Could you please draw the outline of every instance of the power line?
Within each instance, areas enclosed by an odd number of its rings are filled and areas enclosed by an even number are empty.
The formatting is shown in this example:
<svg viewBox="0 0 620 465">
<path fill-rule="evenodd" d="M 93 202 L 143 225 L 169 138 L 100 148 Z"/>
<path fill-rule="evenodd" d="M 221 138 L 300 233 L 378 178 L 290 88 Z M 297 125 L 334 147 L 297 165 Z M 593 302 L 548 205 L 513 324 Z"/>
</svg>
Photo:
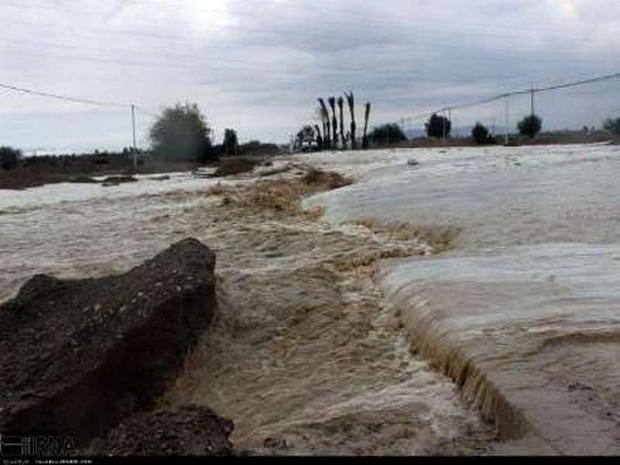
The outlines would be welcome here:
<svg viewBox="0 0 620 465">
<path fill-rule="evenodd" d="M 468 108 L 481 105 L 503 99 L 512 96 L 529 94 L 533 92 L 544 92 L 579 86 L 614 79 L 620 78 L 620 73 L 614 73 L 595 77 L 563 84 L 539 87 L 532 87 L 499 94 L 490 97 L 461 104 L 448 105 L 431 112 L 426 112 L 415 116 L 400 118 L 406 120 L 416 120 L 427 117 L 433 114 L 458 109 Z"/>
<path fill-rule="evenodd" d="M 65 96 L 29 89 L 19 87 L 0 83 L 0 88 L 2 88 L 18 92 L 61 100 L 76 103 L 88 104 L 92 105 L 121 108 L 128 108 L 132 106 L 130 105 L 117 103 L 97 101 L 89 99 L 72 97 Z"/>
<path fill-rule="evenodd" d="M 92 105 L 110 107 L 127 109 L 131 110 L 133 160 L 134 171 L 137 172 L 138 166 L 136 139 L 135 110 L 136 106 L 133 104 L 130 105 L 117 103 L 98 101 L 90 99 L 71 97 L 30 89 L 0 83 L 0 88 L 23 93 L 75 103 Z"/>
</svg>

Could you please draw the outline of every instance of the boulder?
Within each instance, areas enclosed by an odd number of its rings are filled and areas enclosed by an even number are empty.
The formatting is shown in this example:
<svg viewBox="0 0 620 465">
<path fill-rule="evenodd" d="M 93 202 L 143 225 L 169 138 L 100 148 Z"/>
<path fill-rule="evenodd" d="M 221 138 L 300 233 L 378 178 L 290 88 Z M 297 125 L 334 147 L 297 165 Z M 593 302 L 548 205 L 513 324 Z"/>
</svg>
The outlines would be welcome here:
<svg viewBox="0 0 620 465">
<path fill-rule="evenodd" d="M 124 274 L 96 279 L 61 280 L 45 275 L 36 275 L 22 287 L 16 297 L 0 306 L 0 433 L 22 435 L 57 435 L 74 436 L 79 446 L 89 439 L 103 434 L 122 419 L 135 412 L 149 410 L 181 368 L 186 354 L 199 335 L 211 322 L 216 306 L 214 269 L 216 256 L 210 249 L 195 239 L 186 239 L 173 245 L 150 260 Z"/>
<path fill-rule="evenodd" d="M 230 455 L 234 453 L 232 446 L 228 438 L 233 429 L 233 421 L 220 417 L 206 407 L 196 406 L 188 406 L 169 410 L 163 410 L 147 413 L 141 413 L 122 421 L 119 425 L 113 428 L 104 438 L 94 440 L 87 449 L 85 455 L 138 456 L 195 455 L 201 456 L 208 455 Z"/>
</svg>

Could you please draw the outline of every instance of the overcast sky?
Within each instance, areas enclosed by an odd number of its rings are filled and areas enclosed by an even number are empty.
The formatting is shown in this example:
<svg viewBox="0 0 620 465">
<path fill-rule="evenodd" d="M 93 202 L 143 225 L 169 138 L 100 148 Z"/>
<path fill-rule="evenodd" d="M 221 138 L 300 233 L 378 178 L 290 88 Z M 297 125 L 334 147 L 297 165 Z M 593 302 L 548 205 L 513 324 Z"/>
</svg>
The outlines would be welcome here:
<svg viewBox="0 0 620 465">
<path fill-rule="evenodd" d="M 284 142 L 304 124 L 313 121 L 317 98 L 352 90 L 356 96 L 358 122 L 363 119 L 363 102 L 372 101 L 371 126 L 451 105 L 533 85 L 547 85 L 620 72 L 620 3 L 616 0 L 313 0 L 1 0 L 0 83 L 80 98 L 138 106 L 154 113 L 176 102 L 197 102 L 220 141 L 226 126 L 237 130 L 242 141 L 253 140 Z M 131 117 L 129 108 L 81 105 L 0 89 L 0 145 L 64 150 L 115 149 L 131 144 Z M 536 109 L 548 129 L 598 124 L 607 116 L 620 116 L 620 79 L 604 83 L 537 96 Z M 479 119 L 489 125 L 504 125 L 504 103 L 497 103 L 453 113 L 455 125 L 469 125 Z M 529 98 L 523 97 L 511 101 L 510 125 L 528 112 Z M 138 144 L 145 146 L 152 115 L 138 111 Z M 422 119 L 410 123 L 422 128 Z"/>
</svg>

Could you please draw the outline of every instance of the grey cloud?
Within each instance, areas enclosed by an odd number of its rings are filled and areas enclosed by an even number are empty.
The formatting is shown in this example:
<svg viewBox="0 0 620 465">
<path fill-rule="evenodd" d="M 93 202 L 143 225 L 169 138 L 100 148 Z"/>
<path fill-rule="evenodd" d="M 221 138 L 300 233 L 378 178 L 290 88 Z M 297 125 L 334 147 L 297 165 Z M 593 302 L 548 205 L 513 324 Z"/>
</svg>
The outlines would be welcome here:
<svg viewBox="0 0 620 465">
<path fill-rule="evenodd" d="M 198 102 L 219 134 L 228 126 L 239 127 L 242 139 L 284 140 L 311 117 L 318 98 L 353 89 L 359 102 L 373 101 L 373 122 L 385 121 L 534 84 L 552 84 L 616 71 L 620 44 L 620 7 L 612 0 L 483 1 L 389 1 L 317 0 L 312 3 L 291 0 L 261 1 L 174 2 L 154 0 L 86 0 L 82 2 L 30 0 L 30 8 L 14 8 L 0 3 L 0 16 L 10 17 L 0 49 L 0 81 L 80 97 L 136 103 L 155 111 L 178 100 Z M 80 108 L 84 115 L 80 120 L 63 104 L 29 96 L 0 94 L 0 141 L 22 146 L 53 144 L 119 147 L 125 136 L 126 115 L 105 115 L 100 108 Z M 574 101 L 584 121 L 604 117 L 614 110 L 608 88 L 600 88 L 604 97 L 590 95 Z M 566 105 L 551 97 L 544 102 L 545 120 L 550 126 L 566 124 Z M 150 120 L 141 114 L 138 125 L 144 141 Z M 461 113 L 461 118 L 476 119 L 476 110 Z M 479 112 L 484 115 L 495 110 L 480 107 Z M 42 117 L 52 112 L 57 118 Z"/>
</svg>

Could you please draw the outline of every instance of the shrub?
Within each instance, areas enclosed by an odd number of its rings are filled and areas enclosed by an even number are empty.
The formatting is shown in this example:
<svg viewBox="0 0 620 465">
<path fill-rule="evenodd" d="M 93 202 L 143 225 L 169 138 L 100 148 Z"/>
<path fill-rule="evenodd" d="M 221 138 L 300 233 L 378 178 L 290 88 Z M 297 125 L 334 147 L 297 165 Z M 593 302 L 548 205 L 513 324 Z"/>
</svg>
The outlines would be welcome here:
<svg viewBox="0 0 620 465">
<path fill-rule="evenodd" d="M 617 136 L 620 136 L 620 118 L 614 118 L 616 119 L 608 118 L 603 122 L 603 125 L 604 129 L 608 131 Z"/>
<path fill-rule="evenodd" d="M 383 145 L 388 145 L 391 143 L 406 140 L 406 137 L 401 128 L 397 124 L 391 123 L 392 124 L 387 124 L 377 127 L 375 127 L 369 136 L 374 144 Z"/>
<path fill-rule="evenodd" d="M 478 121 L 472 129 L 472 136 L 477 144 L 483 145 L 484 144 L 493 144 L 496 142 L 493 136 L 490 135 L 488 129 Z"/>
<path fill-rule="evenodd" d="M 518 123 L 518 130 L 521 135 L 526 135 L 531 138 L 534 138 L 540 131 L 542 127 L 542 119 L 536 115 L 531 115 L 526 117 Z"/>
<path fill-rule="evenodd" d="M 16 168 L 19 164 L 22 158 L 22 152 L 18 149 L 13 148 L 8 146 L 2 146 L 0 149 L 0 168 L 4 170 L 8 170 Z"/>
<path fill-rule="evenodd" d="M 450 135 L 451 127 L 451 122 L 448 118 L 434 114 L 433 114 L 425 124 L 425 128 L 428 136 L 436 138 L 443 138 L 445 134 L 446 138 Z"/>
</svg>

